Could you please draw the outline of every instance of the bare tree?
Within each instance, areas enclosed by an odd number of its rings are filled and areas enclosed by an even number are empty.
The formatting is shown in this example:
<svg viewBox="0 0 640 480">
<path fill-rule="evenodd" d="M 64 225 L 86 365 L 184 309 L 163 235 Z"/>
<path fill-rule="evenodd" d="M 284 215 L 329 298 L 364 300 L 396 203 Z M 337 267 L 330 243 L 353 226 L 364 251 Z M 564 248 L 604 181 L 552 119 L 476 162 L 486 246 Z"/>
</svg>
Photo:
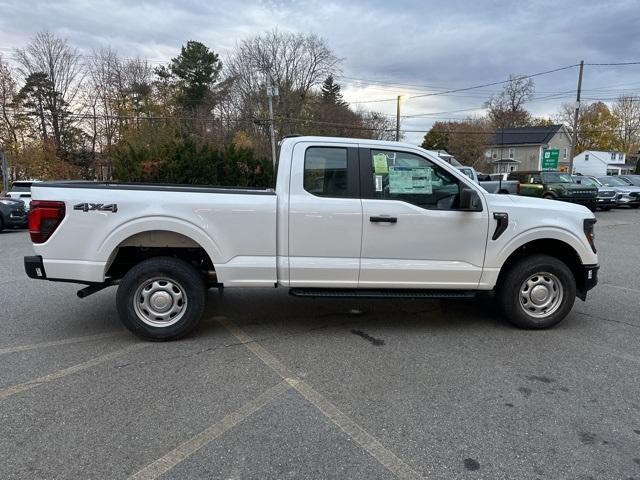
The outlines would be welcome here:
<svg viewBox="0 0 640 480">
<path fill-rule="evenodd" d="M 361 110 L 357 112 L 363 127 L 363 129 L 361 134 L 363 138 L 368 138 L 380 140 L 395 140 L 395 123 L 389 118 L 378 112 Z"/>
<path fill-rule="evenodd" d="M 622 151 L 629 153 L 635 153 L 640 147 L 640 96 L 620 96 L 613 106 L 612 112 L 618 123 L 618 128 L 619 144 Z"/>
<path fill-rule="evenodd" d="M 73 126 L 72 116 L 68 115 L 68 108 L 74 104 L 83 79 L 83 71 L 78 51 L 75 47 L 71 47 L 66 40 L 55 36 L 49 32 L 45 31 L 37 34 L 25 48 L 16 50 L 16 59 L 20 65 L 19 71 L 25 79 L 34 74 L 45 74 L 53 92 L 45 97 L 46 108 L 53 133 L 57 150 L 63 149 L 63 141 Z"/>
<path fill-rule="evenodd" d="M 489 110 L 488 114 L 494 128 L 504 128 L 528 126 L 531 122 L 531 115 L 524 108 L 524 104 L 532 98 L 535 90 L 534 81 L 530 78 L 511 74 L 508 81 L 504 86 L 502 91 L 498 95 L 492 96 L 485 105 Z"/>
<path fill-rule="evenodd" d="M 319 87 L 328 75 L 336 72 L 340 62 L 323 39 L 313 34 L 285 33 L 273 31 L 241 41 L 227 64 L 227 76 L 233 78 L 232 94 L 237 116 L 241 118 L 266 118 L 266 76 L 269 75 L 274 86 L 278 87 L 279 93 L 275 103 L 276 126 L 279 134 L 293 133 L 307 103 L 310 92 L 315 87 Z"/>
<path fill-rule="evenodd" d="M 138 126 L 142 117 L 150 116 L 152 109 L 152 84 L 153 72 L 145 59 L 123 59 L 118 56 L 117 52 L 109 47 L 92 51 L 88 65 L 88 77 L 83 90 L 85 107 L 88 111 L 83 122 L 84 127 L 90 131 L 92 156 L 102 171 L 101 177 L 109 178 L 112 166 L 111 155 L 112 148 L 118 142 L 125 128 Z"/>
<path fill-rule="evenodd" d="M 5 62 L 0 54 L 0 112 L 1 116 L 0 121 L 0 147 L 8 148 L 10 144 L 18 145 L 18 139 L 14 117 L 13 109 L 15 100 L 17 95 L 17 85 L 9 65 Z"/>
</svg>

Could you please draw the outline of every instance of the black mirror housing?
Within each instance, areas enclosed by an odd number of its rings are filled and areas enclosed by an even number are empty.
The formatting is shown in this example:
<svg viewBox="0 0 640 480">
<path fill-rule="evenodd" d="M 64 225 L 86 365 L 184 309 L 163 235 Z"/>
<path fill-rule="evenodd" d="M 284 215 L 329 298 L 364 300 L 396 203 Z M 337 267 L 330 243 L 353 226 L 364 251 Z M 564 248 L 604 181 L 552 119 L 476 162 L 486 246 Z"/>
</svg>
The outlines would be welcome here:
<svg viewBox="0 0 640 480">
<path fill-rule="evenodd" d="M 482 202 L 478 193 L 475 189 L 467 187 L 461 187 L 459 206 L 460 210 L 467 211 L 483 211 Z"/>
</svg>

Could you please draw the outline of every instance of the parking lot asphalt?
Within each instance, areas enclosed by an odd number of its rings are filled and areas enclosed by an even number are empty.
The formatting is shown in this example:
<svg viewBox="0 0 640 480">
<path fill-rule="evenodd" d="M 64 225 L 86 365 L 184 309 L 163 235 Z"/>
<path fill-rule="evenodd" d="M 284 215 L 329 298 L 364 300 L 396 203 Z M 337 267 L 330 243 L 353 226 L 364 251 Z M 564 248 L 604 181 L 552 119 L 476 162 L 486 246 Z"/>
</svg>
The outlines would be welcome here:
<svg viewBox="0 0 640 480">
<path fill-rule="evenodd" d="M 75 297 L 76 285 L 29 280 L 23 273 L 22 257 L 33 252 L 26 231 L 0 232 L 0 479 L 26 478 L 251 479 L 283 478 L 570 479 L 640 479 L 640 211 L 620 209 L 598 214 L 597 241 L 600 259 L 600 283 L 557 328 L 546 331 L 520 331 L 501 320 L 487 297 L 471 301 L 304 299 L 289 297 L 286 290 L 211 290 L 206 318 L 195 334 L 173 343 L 143 343 L 119 325 L 113 287 L 82 300 Z"/>
</svg>

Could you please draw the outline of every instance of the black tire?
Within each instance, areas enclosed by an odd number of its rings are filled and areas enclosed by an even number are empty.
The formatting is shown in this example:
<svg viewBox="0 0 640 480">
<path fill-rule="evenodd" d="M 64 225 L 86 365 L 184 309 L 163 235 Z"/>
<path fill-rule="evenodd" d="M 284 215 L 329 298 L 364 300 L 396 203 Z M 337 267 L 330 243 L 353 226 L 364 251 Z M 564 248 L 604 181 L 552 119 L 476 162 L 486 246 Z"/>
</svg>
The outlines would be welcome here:
<svg viewBox="0 0 640 480">
<path fill-rule="evenodd" d="M 556 200 L 556 196 L 550 193 L 545 193 L 542 198 L 545 199 L 552 200 Z"/>
<path fill-rule="evenodd" d="M 116 300 L 119 316 L 123 324 L 135 334 L 147 340 L 166 341 L 178 339 L 188 334 L 197 326 L 204 312 L 206 301 L 206 288 L 203 278 L 193 266 L 182 260 L 170 257 L 157 257 L 140 262 L 128 271 L 119 283 Z M 153 305 L 161 305 L 157 311 L 153 311 Z M 172 313 L 175 309 L 177 313 Z"/>
<path fill-rule="evenodd" d="M 0 232 L 2 232 L 4 228 L 4 225 L 2 217 L 0 215 Z"/>
<path fill-rule="evenodd" d="M 574 275 L 566 264 L 554 257 L 541 254 L 535 254 L 521 259 L 514 264 L 501 277 L 496 293 L 497 302 L 502 312 L 509 322 L 521 328 L 528 329 L 543 329 L 553 327 L 565 318 L 572 308 L 576 295 L 576 284 Z M 529 302 L 531 311 L 526 309 L 521 302 L 521 290 L 527 280 L 534 278 L 537 273 L 543 289 L 546 288 L 552 297 L 560 295 L 559 300 L 551 305 L 549 313 L 539 312 L 537 317 L 532 311 L 539 306 Z M 544 287 L 549 280 L 553 286 L 557 282 L 561 287 L 556 289 Z M 534 291 L 534 287 L 529 290 L 529 294 Z M 527 296 L 523 289 L 523 297 Z"/>
</svg>

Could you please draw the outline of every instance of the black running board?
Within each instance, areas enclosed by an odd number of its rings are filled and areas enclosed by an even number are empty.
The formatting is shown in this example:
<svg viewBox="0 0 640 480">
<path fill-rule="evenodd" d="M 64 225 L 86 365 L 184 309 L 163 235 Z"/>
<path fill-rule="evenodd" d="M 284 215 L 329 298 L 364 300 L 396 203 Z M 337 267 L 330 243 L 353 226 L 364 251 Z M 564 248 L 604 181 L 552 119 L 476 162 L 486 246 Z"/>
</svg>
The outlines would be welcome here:
<svg viewBox="0 0 640 480">
<path fill-rule="evenodd" d="M 288 291 L 290 295 L 300 297 L 317 297 L 340 298 L 358 298 L 379 299 L 394 298 L 453 299 L 457 298 L 462 299 L 474 298 L 477 292 L 473 290 L 454 290 L 434 289 L 430 290 L 404 289 L 334 289 L 312 288 L 292 288 Z"/>
</svg>

